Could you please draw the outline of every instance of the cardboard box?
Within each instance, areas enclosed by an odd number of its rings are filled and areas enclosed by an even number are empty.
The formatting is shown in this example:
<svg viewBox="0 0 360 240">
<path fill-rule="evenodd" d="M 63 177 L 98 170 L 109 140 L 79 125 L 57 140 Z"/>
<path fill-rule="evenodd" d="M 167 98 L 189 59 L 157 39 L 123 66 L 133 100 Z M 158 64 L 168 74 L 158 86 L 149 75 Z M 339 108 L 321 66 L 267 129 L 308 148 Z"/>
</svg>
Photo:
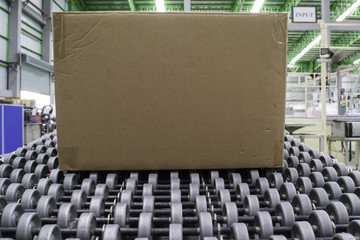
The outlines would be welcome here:
<svg viewBox="0 0 360 240">
<path fill-rule="evenodd" d="M 54 13 L 55 77 L 60 168 L 64 170 L 116 170 L 257 168 L 281 167 L 283 159 L 283 146 L 285 107 L 287 50 L 287 14 L 191 13 L 109 12 L 89 12 L 71 13 Z"/>
</svg>

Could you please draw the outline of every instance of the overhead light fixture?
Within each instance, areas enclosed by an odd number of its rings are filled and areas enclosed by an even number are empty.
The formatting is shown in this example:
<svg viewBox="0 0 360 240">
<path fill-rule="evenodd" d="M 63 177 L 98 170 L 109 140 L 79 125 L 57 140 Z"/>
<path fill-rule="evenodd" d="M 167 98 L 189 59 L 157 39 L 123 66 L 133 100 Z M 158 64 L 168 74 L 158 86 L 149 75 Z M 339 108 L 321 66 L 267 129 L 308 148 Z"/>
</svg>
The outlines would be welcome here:
<svg viewBox="0 0 360 240">
<path fill-rule="evenodd" d="M 292 64 L 288 64 L 287 67 L 289 68 L 293 68 L 297 66 L 293 64 Z"/>
<path fill-rule="evenodd" d="M 319 35 L 308 45 L 297 55 L 290 61 L 290 65 L 294 65 L 297 61 L 311 49 L 320 42 L 321 38 L 321 35 Z"/>
<path fill-rule="evenodd" d="M 353 64 L 359 64 L 360 63 L 360 59 L 359 59 L 355 61 L 354 60 Z"/>
<path fill-rule="evenodd" d="M 165 12 L 165 7 L 164 0 L 156 0 L 156 6 L 157 12 Z"/>
<path fill-rule="evenodd" d="M 349 8 L 336 19 L 337 22 L 342 21 L 348 16 L 356 10 L 356 8 L 360 6 L 360 0 L 357 0 L 356 2 L 352 4 Z"/>
<path fill-rule="evenodd" d="M 256 0 L 251 11 L 253 13 L 259 13 L 262 6 L 265 0 Z"/>
</svg>

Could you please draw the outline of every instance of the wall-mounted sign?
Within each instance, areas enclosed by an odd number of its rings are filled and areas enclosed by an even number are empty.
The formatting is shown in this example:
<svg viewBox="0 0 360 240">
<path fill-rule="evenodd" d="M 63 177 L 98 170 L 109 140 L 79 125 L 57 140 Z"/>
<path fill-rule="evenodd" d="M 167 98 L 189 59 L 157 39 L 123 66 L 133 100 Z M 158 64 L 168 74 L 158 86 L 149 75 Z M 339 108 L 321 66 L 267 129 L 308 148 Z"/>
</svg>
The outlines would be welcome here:
<svg viewBox="0 0 360 240">
<path fill-rule="evenodd" d="M 300 6 L 302 7 L 292 7 L 292 22 L 295 23 L 317 23 L 317 7 L 306 7 Z"/>
</svg>

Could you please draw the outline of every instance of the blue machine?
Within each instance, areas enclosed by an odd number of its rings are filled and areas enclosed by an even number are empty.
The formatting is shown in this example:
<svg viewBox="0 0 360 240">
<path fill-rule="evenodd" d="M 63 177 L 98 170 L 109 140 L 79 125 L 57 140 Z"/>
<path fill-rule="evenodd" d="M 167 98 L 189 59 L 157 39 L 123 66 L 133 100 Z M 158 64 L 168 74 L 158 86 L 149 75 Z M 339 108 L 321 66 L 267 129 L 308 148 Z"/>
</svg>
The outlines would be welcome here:
<svg viewBox="0 0 360 240">
<path fill-rule="evenodd" d="M 4 154 L 9 153 L 15 151 L 19 147 L 23 146 L 24 132 L 24 127 L 23 106 L 0 104 L 0 154 Z"/>
</svg>

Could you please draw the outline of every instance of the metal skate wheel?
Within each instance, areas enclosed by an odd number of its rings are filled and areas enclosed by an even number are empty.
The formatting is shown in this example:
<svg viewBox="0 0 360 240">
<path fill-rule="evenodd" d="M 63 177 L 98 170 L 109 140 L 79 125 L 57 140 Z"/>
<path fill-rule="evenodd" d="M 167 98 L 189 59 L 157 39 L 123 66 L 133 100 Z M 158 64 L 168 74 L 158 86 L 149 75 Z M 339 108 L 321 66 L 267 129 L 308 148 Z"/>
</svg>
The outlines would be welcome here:
<svg viewBox="0 0 360 240">
<path fill-rule="evenodd" d="M 73 190 L 78 183 L 78 178 L 77 174 L 71 173 L 69 173 L 64 176 L 63 185 L 65 190 Z"/>
<path fill-rule="evenodd" d="M 3 155 L 3 164 L 7 164 L 12 165 L 13 161 L 17 156 L 16 155 L 12 153 L 8 153 L 8 154 Z"/>
<path fill-rule="evenodd" d="M 218 200 L 221 204 L 221 208 L 223 208 L 224 204 L 227 202 L 231 202 L 231 198 L 230 193 L 228 189 L 221 189 L 220 191 L 219 189 L 217 196 Z"/>
<path fill-rule="evenodd" d="M 140 214 L 138 225 L 138 237 L 144 238 L 143 237 L 151 239 L 151 231 L 153 223 L 152 222 L 152 213 L 151 213 L 144 212 Z"/>
<path fill-rule="evenodd" d="M 311 153 L 306 152 L 302 152 L 300 153 L 298 159 L 299 157 L 299 163 L 305 163 L 309 164 L 312 158 L 310 154 Z"/>
<path fill-rule="evenodd" d="M 18 169 L 14 169 L 11 173 L 10 177 L 10 181 L 13 183 L 21 183 L 22 179 L 25 174 L 25 171 L 23 169 L 19 168 Z"/>
<path fill-rule="evenodd" d="M 338 233 L 333 236 L 333 240 L 356 240 L 356 239 L 352 234 L 348 233 Z"/>
<path fill-rule="evenodd" d="M 48 148 L 55 147 L 55 143 L 51 140 L 47 140 L 44 145 L 47 149 Z"/>
<path fill-rule="evenodd" d="M 111 240 L 121 240 L 121 234 L 119 225 L 115 224 L 107 224 L 105 227 L 102 237 L 102 239 Z"/>
<path fill-rule="evenodd" d="M 196 184 L 200 184 L 200 177 L 198 173 L 191 173 L 190 176 L 190 182 Z"/>
<path fill-rule="evenodd" d="M 261 239 L 266 239 L 273 235 L 273 227 L 271 215 L 270 216 L 269 212 L 261 211 L 256 213 L 254 220 L 254 225 L 255 227 L 259 227 L 260 229 L 259 233 L 258 233 Z"/>
<path fill-rule="evenodd" d="M 17 203 L 8 203 L 4 208 L 2 211 L 1 220 L 1 227 L 16 227 L 18 223 L 18 221 L 21 215 L 22 215 L 25 213 L 25 209 L 24 208 L 21 204 Z"/>
<path fill-rule="evenodd" d="M 259 202 L 257 196 L 253 195 L 249 195 L 245 197 L 244 204 L 244 208 L 248 210 L 245 213 L 246 215 L 251 216 L 255 216 L 255 215 L 260 209 L 260 207 Z"/>
<path fill-rule="evenodd" d="M 354 236 L 359 237 L 360 235 L 360 220 L 354 220 L 352 221 L 351 221 L 348 227 L 347 232 L 353 235 Z"/>
<path fill-rule="evenodd" d="M 182 224 L 176 224 L 172 223 L 174 224 L 170 224 L 169 229 L 169 240 L 183 240 L 183 229 Z"/>
<path fill-rule="evenodd" d="M 58 208 L 57 207 L 55 199 L 51 196 L 41 196 L 39 200 L 38 201 L 36 211 L 39 215 L 41 217 L 48 218 L 46 217 L 51 217 L 52 214 L 54 209 Z"/>
<path fill-rule="evenodd" d="M 49 177 L 52 181 L 54 183 L 63 183 L 64 179 L 64 175 L 63 171 L 61 171 L 58 169 L 52 169 L 50 172 Z"/>
<path fill-rule="evenodd" d="M 2 212 L 2 209 L 7 205 L 7 201 L 6 201 L 5 197 L 0 195 L 0 212 Z"/>
<path fill-rule="evenodd" d="M 280 196 L 282 200 L 285 200 L 292 201 L 292 200 L 296 194 L 296 190 L 294 185 L 293 183 L 285 182 L 281 185 L 280 192 Z"/>
<path fill-rule="evenodd" d="M 312 173 L 311 173 L 309 177 L 312 183 L 313 187 L 323 187 L 325 183 L 324 177 L 323 177 L 322 173 L 318 172 L 314 172 Z"/>
<path fill-rule="evenodd" d="M 104 199 L 105 202 L 108 198 L 109 194 L 109 190 L 106 184 L 97 184 L 95 189 L 94 196 L 102 196 Z"/>
<path fill-rule="evenodd" d="M 313 210 L 311 201 L 307 194 L 297 194 L 293 199 L 292 203 L 295 214 L 296 213 L 299 215 L 309 215 L 312 211 Z"/>
<path fill-rule="evenodd" d="M 298 139 L 293 138 L 291 142 L 290 142 L 292 146 L 294 146 L 298 147 L 302 144 L 301 143 Z"/>
<path fill-rule="evenodd" d="M 311 170 L 309 164 L 305 163 L 300 163 L 297 167 L 298 175 L 300 176 L 309 177 L 311 173 Z"/>
<path fill-rule="evenodd" d="M 178 189 L 180 189 L 180 179 L 178 178 L 171 178 L 171 187 L 169 187 L 173 190 Z"/>
<path fill-rule="evenodd" d="M 98 180 L 99 174 L 95 172 L 91 172 L 89 175 L 89 178 L 93 180 L 96 185 L 98 182 Z"/>
<path fill-rule="evenodd" d="M 62 184 L 57 184 L 53 183 L 55 184 L 51 184 L 48 190 L 48 194 L 46 195 L 53 196 L 56 202 L 62 201 L 62 199 L 65 194 L 64 188 L 63 188 Z"/>
<path fill-rule="evenodd" d="M 128 178 L 126 182 L 126 189 L 131 190 L 132 192 L 136 192 L 135 191 L 137 184 L 137 180 L 134 178 Z M 148 183 L 143 185 L 143 197 L 144 195 L 144 191 L 146 191 L 149 184 Z M 150 183 L 151 187 L 151 196 L 152 194 L 152 186 Z"/>
<path fill-rule="evenodd" d="M 294 156 L 298 157 L 300 153 L 300 151 L 298 147 L 294 146 L 292 146 L 289 150 L 289 154 L 290 156 Z"/>
<path fill-rule="evenodd" d="M 171 223 L 182 224 L 183 220 L 183 211 L 182 204 L 180 203 L 172 203 L 171 206 Z"/>
<path fill-rule="evenodd" d="M 12 165 L 12 166 L 14 169 L 17 168 L 24 168 L 24 167 L 26 163 L 26 159 L 22 157 L 16 157 L 13 162 Z"/>
<path fill-rule="evenodd" d="M 316 226 L 316 229 L 314 229 L 315 236 L 320 237 L 329 237 L 333 236 L 334 232 L 333 226 L 329 217 L 327 213 L 323 210 L 315 210 L 310 214 L 309 219 L 309 223 L 314 226 Z"/>
<path fill-rule="evenodd" d="M 170 178 L 171 180 L 175 178 L 176 179 L 180 178 L 179 177 L 179 172 L 177 171 L 171 171 L 170 174 Z"/>
<path fill-rule="evenodd" d="M 287 240 L 287 238 L 285 236 L 281 235 L 273 235 L 269 237 L 268 240 Z"/>
<path fill-rule="evenodd" d="M 40 228 L 42 226 L 40 216 L 36 213 L 32 213 L 28 212 L 30 213 L 24 213 L 20 218 L 17 226 L 16 235 L 16 239 L 29 240 L 33 240 L 34 236 L 33 230 L 36 229 Z"/>
<path fill-rule="evenodd" d="M 181 190 L 177 189 L 172 189 L 171 192 L 171 203 L 181 203 Z"/>
<path fill-rule="evenodd" d="M 27 149 L 23 147 L 21 147 L 17 148 L 17 150 L 15 151 L 15 155 L 17 156 L 24 157 L 27 151 Z"/>
<path fill-rule="evenodd" d="M 297 221 L 299 222 L 295 222 L 292 228 L 291 233 L 291 237 L 292 239 L 305 240 L 315 240 L 315 235 L 313 230 L 312 227 L 309 222 L 303 221 Z"/>
<path fill-rule="evenodd" d="M 157 173 L 150 173 L 148 177 L 148 183 L 151 183 L 152 184 L 154 189 L 157 189 L 158 175 Z"/>
<path fill-rule="evenodd" d="M 49 158 L 49 156 L 45 154 L 40 154 L 38 155 L 36 160 L 38 164 L 47 164 L 47 162 Z"/>
<path fill-rule="evenodd" d="M 131 205 L 133 196 L 133 194 L 131 190 L 129 190 L 126 189 L 122 191 L 120 201 L 122 203 L 126 203 L 129 207 L 130 209 Z"/>
<path fill-rule="evenodd" d="M 25 164 L 24 168 L 25 172 L 29 173 L 33 173 L 35 170 L 38 164 L 37 163 L 35 160 L 28 160 Z"/>
<path fill-rule="evenodd" d="M 48 193 L 49 188 L 52 183 L 53 182 L 49 179 L 47 178 L 43 178 L 39 180 L 37 186 L 37 190 L 39 190 L 42 196 L 43 195 L 47 195 Z"/>
<path fill-rule="evenodd" d="M 32 173 L 27 173 L 23 176 L 21 184 L 25 187 L 23 188 L 29 189 L 34 188 L 38 183 L 38 179 L 36 175 Z"/>
<path fill-rule="evenodd" d="M 284 178 L 286 181 L 295 183 L 299 177 L 297 169 L 293 168 L 287 168 L 284 173 Z"/>
<path fill-rule="evenodd" d="M 234 223 L 238 222 L 238 212 L 236 204 L 233 202 L 228 202 L 224 204 L 223 212 L 223 216 L 226 216 L 227 220 L 226 222 L 228 227 L 229 227 Z"/>
<path fill-rule="evenodd" d="M 12 171 L 13 171 L 13 167 L 9 164 L 3 164 L 1 165 L 0 166 L 0 177 L 3 178 L 9 178 Z"/>
<path fill-rule="evenodd" d="M 344 204 L 340 202 L 330 202 L 326 207 L 326 209 L 325 209 L 329 216 L 332 221 L 336 224 L 348 224 L 349 222 L 349 218 L 347 210 Z"/>
<path fill-rule="evenodd" d="M 304 143 L 300 143 L 299 147 L 298 145 L 300 151 L 303 152 L 308 152 L 310 149 L 308 145 Z"/>
<path fill-rule="evenodd" d="M 349 173 L 349 168 L 343 163 L 335 163 L 333 166 L 336 171 L 337 175 L 340 176 L 347 176 Z"/>
<path fill-rule="evenodd" d="M 355 190 L 355 184 L 352 178 L 348 176 L 340 176 L 337 182 L 342 190 L 344 192 L 349 193 L 353 193 Z"/>
<path fill-rule="evenodd" d="M 241 200 L 239 201 L 244 201 L 246 196 L 250 195 L 250 191 L 249 187 L 247 183 L 241 183 L 237 185 L 236 190 L 237 197 Z"/>
<path fill-rule="evenodd" d="M 287 161 L 284 160 L 283 163 L 282 169 L 281 170 L 283 174 L 288 167 L 288 165 Z"/>
<path fill-rule="evenodd" d="M 38 164 L 35 169 L 34 173 L 36 174 L 38 178 L 46 178 L 49 173 L 49 167 L 48 169 L 47 165 L 43 164 Z"/>
<path fill-rule="evenodd" d="M 269 207 L 274 208 L 275 208 L 278 203 L 280 203 L 280 197 L 279 193 L 277 189 L 269 188 L 271 189 L 266 190 L 264 196 L 264 201 L 267 202 Z"/>
<path fill-rule="evenodd" d="M 231 233 L 231 239 L 240 240 L 249 240 L 249 236 L 247 227 L 245 223 L 233 223 L 231 226 L 231 230 L 230 235 Z"/>
<path fill-rule="evenodd" d="M 326 182 L 331 181 L 337 181 L 338 179 L 337 173 L 335 169 L 332 167 L 325 167 L 322 172 L 322 174 L 324 177 L 324 179 Z"/>
<path fill-rule="evenodd" d="M 11 181 L 7 178 L 0 178 L 0 195 L 4 195 L 6 193 L 7 189 L 11 183 Z"/>
<path fill-rule="evenodd" d="M 118 178 L 117 174 L 107 174 L 106 181 L 106 185 L 107 185 L 109 190 L 113 190 L 117 188 L 118 182 Z"/>
<path fill-rule="evenodd" d="M 293 137 L 291 135 L 287 134 L 285 134 L 284 139 L 285 143 L 284 141 L 284 145 L 286 143 L 290 144 L 291 147 L 291 142 L 293 139 Z"/>
<path fill-rule="evenodd" d="M 306 177 L 302 177 L 298 178 L 298 179 L 296 183 L 296 187 L 297 189 L 300 193 L 309 194 L 313 187 L 310 179 L 311 178 Z"/>
<path fill-rule="evenodd" d="M 82 180 L 81 190 L 83 190 L 87 196 L 92 196 L 94 194 L 95 188 L 95 182 L 92 180 L 94 179 L 86 178 Z M 109 185 L 108 186 L 109 188 Z"/>
<path fill-rule="evenodd" d="M 322 160 L 316 159 L 312 159 L 310 162 L 310 168 L 312 172 L 320 172 L 324 169 L 322 168 L 324 167 L 322 162 L 320 161 Z"/>
<path fill-rule="evenodd" d="M 360 200 L 357 196 L 356 194 L 350 193 L 344 193 L 340 196 L 339 201 L 343 203 L 347 209 L 349 215 L 360 215 Z"/>
<path fill-rule="evenodd" d="M 86 240 L 87 239 L 91 239 L 91 236 L 93 236 L 95 231 L 96 224 L 96 220 L 94 215 L 91 213 L 82 213 L 79 218 L 78 222 L 77 227 L 76 237 L 82 239 Z"/>
<path fill-rule="evenodd" d="M 291 146 L 290 142 L 286 142 L 285 140 L 284 145 L 284 149 L 288 151 L 290 151 L 288 150 L 292 147 Z"/>
<path fill-rule="evenodd" d="M 354 191 L 354 195 L 355 193 L 360 199 L 360 187 L 356 187 Z"/>
<path fill-rule="evenodd" d="M 211 170 L 210 175 L 211 184 L 214 184 L 215 179 L 218 178 L 219 178 L 219 171 L 212 171 Z"/>
<path fill-rule="evenodd" d="M 225 189 L 225 183 L 223 178 L 216 178 L 214 181 L 214 186 L 216 190 L 217 194 L 219 190 L 221 190 Z"/>
<path fill-rule="evenodd" d="M 200 195 L 200 191 L 199 187 L 200 188 L 199 184 L 194 183 L 190 183 L 189 186 L 189 200 L 191 201 L 195 201 L 196 196 Z"/>
<path fill-rule="evenodd" d="M 154 213 L 155 205 L 155 197 L 153 196 L 145 196 L 143 199 L 143 209 L 142 207 L 143 212 L 145 212 Z"/>
<path fill-rule="evenodd" d="M 330 156 L 328 155 L 322 155 L 324 156 L 320 156 L 319 159 L 322 163 L 323 165 L 323 167 L 331 167 L 333 166 L 333 162 Z"/>
<path fill-rule="evenodd" d="M 130 215 L 128 205 L 125 203 L 117 203 L 114 209 L 114 223 L 119 225 L 121 229 L 126 227 L 126 222 Z"/>
<path fill-rule="evenodd" d="M 38 238 L 37 240 L 58 240 L 62 239 L 62 236 L 61 231 L 58 225 L 54 224 L 50 224 L 48 225 L 44 225 L 41 229 L 39 233 Z"/>
<path fill-rule="evenodd" d="M 289 154 L 288 150 L 284 149 L 283 152 L 283 156 L 285 161 L 289 158 Z"/>
<path fill-rule="evenodd" d="M 138 181 L 139 176 L 138 172 L 131 172 L 130 175 L 129 179 L 130 178 L 132 178 L 137 180 Z"/>
<path fill-rule="evenodd" d="M 77 209 L 82 209 L 84 207 L 87 200 L 87 197 L 85 192 L 81 190 L 77 189 L 72 192 L 70 201 L 74 206 Z"/>
<path fill-rule="evenodd" d="M 319 151 L 315 149 L 311 149 L 310 148 L 309 153 L 312 159 L 319 159 L 320 157 L 321 156 Z"/>
<path fill-rule="evenodd" d="M 38 154 L 46 153 L 46 149 L 47 150 L 45 146 L 41 145 L 39 145 L 35 148 L 35 152 Z M 27 154 L 29 152 L 28 150 Z M 25 156 L 26 158 L 26 155 Z"/>
<path fill-rule="evenodd" d="M 298 157 L 294 156 L 289 156 L 287 160 L 288 166 L 291 168 L 296 168 L 299 163 L 299 161 Z"/>
<path fill-rule="evenodd" d="M 282 202 L 278 204 L 277 205 L 275 209 L 275 216 L 280 216 L 281 218 L 281 225 L 284 226 L 291 226 L 294 224 L 295 220 L 295 216 L 293 210 L 293 208 L 290 202 Z"/>
<path fill-rule="evenodd" d="M 351 177 L 354 182 L 356 187 L 359 187 L 360 185 L 360 172 L 358 171 L 354 171 L 350 172 L 348 176 Z"/>
<path fill-rule="evenodd" d="M 58 154 L 57 149 L 54 147 L 50 147 L 52 148 L 48 148 L 46 152 L 47 155 L 51 157 L 57 156 Z"/>
<path fill-rule="evenodd" d="M 269 183 L 267 179 L 268 178 L 262 177 L 261 177 L 257 179 L 255 183 L 255 188 L 258 194 L 263 195 L 268 188 L 269 190 Z"/>
<path fill-rule="evenodd" d="M 313 188 L 309 194 L 309 198 L 310 198 L 312 203 L 316 206 L 326 206 L 329 202 L 329 200 L 327 192 L 322 188 Z"/>
<path fill-rule="evenodd" d="M 254 184 L 255 184 L 256 180 L 259 178 L 259 174 L 258 170 L 250 170 L 249 175 L 249 183 Z"/>
<path fill-rule="evenodd" d="M 5 198 L 7 201 L 8 202 L 16 202 L 20 199 L 23 194 L 25 190 L 25 189 L 21 184 L 17 183 L 13 183 L 9 185 L 5 194 Z"/>
<path fill-rule="evenodd" d="M 152 196 L 153 194 L 153 185 L 149 183 L 147 183 L 143 185 L 142 199 L 143 198 L 146 196 Z"/>
<path fill-rule="evenodd" d="M 274 172 L 273 174 L 272 172 L 272 176 L 271 174 L 269 179 L 270 187 L 273 188 L 277 188 L 275 189 L 280 190 L 280 188 L 283 182 L 284 182 L 283 177 L 281 173 L 278 173 Z"/>
<path fill-rule="evenodd" d="M 58 212 L 57 221 L 57 226 L 58 224 L 60 228 L 68 228 L 72 226 L 73 226 L 76 216 L 77 218 L 77 213 L 75 208 L 73 204 L 69 203 L 63 203 L 59 208 Z"/>
<path fill-rule="evenodd" d="M 325 184 L 323 188 L 327 193 L 329 197 L 329 199 L 333 200 L 334 199 L 339 199 L 342 193 L 340 186 L 335 182 L 329 182 L 325 183 Z"/>
<path fill-rule="evenodd" d="M 34 189 L 26 189 L 21 198 L 21 204 L 25 207 L 23 208 L 30 209 L 35 209 L 37 208 L 37 204 L 41 196 L 40 192 L 38 190 Z"/>
<path fill-rule="evenodd" d="M 203 237 L 212 237 L 213 235 L 213 227 L 211 214 L 208 212 L 202 212 L 199 214 L 199 218 L 200 236 Z"/>
<path fill-rule="evenodd" d="M 235 188 L 236 190 L 236 186 L 241 183 L 242 183 L 242 179 L 240 174 L 238 173 L 232 173 L 230 177 L 230 185 L 232 185 L 234 190 Z"/>
<path fill-rule="evenodd" d="M 196 212 L 198 216 L 200 212 L 207 212 L 207 204 L 206 197 L 203 195 L 198 195 L 200 196 L 196 196 L 195 202 Z"/>
<path fill-rule="evenodd" d="M 95 217 L 100 217 L 104 215 L 105 209 L 105 205 L 104 198 L 101 196 L 93 196 L 90 202 L 89 211 L 89 212 L 93 213 Z"/>
<path fill-rule="evenodd" d="M 48 168 L 51 169 L 55 169 L 59 167 L 59 162 L 58 157 L 54 156 L 56 157 L 50 157 L 47 163 Z"/>
</svg>

